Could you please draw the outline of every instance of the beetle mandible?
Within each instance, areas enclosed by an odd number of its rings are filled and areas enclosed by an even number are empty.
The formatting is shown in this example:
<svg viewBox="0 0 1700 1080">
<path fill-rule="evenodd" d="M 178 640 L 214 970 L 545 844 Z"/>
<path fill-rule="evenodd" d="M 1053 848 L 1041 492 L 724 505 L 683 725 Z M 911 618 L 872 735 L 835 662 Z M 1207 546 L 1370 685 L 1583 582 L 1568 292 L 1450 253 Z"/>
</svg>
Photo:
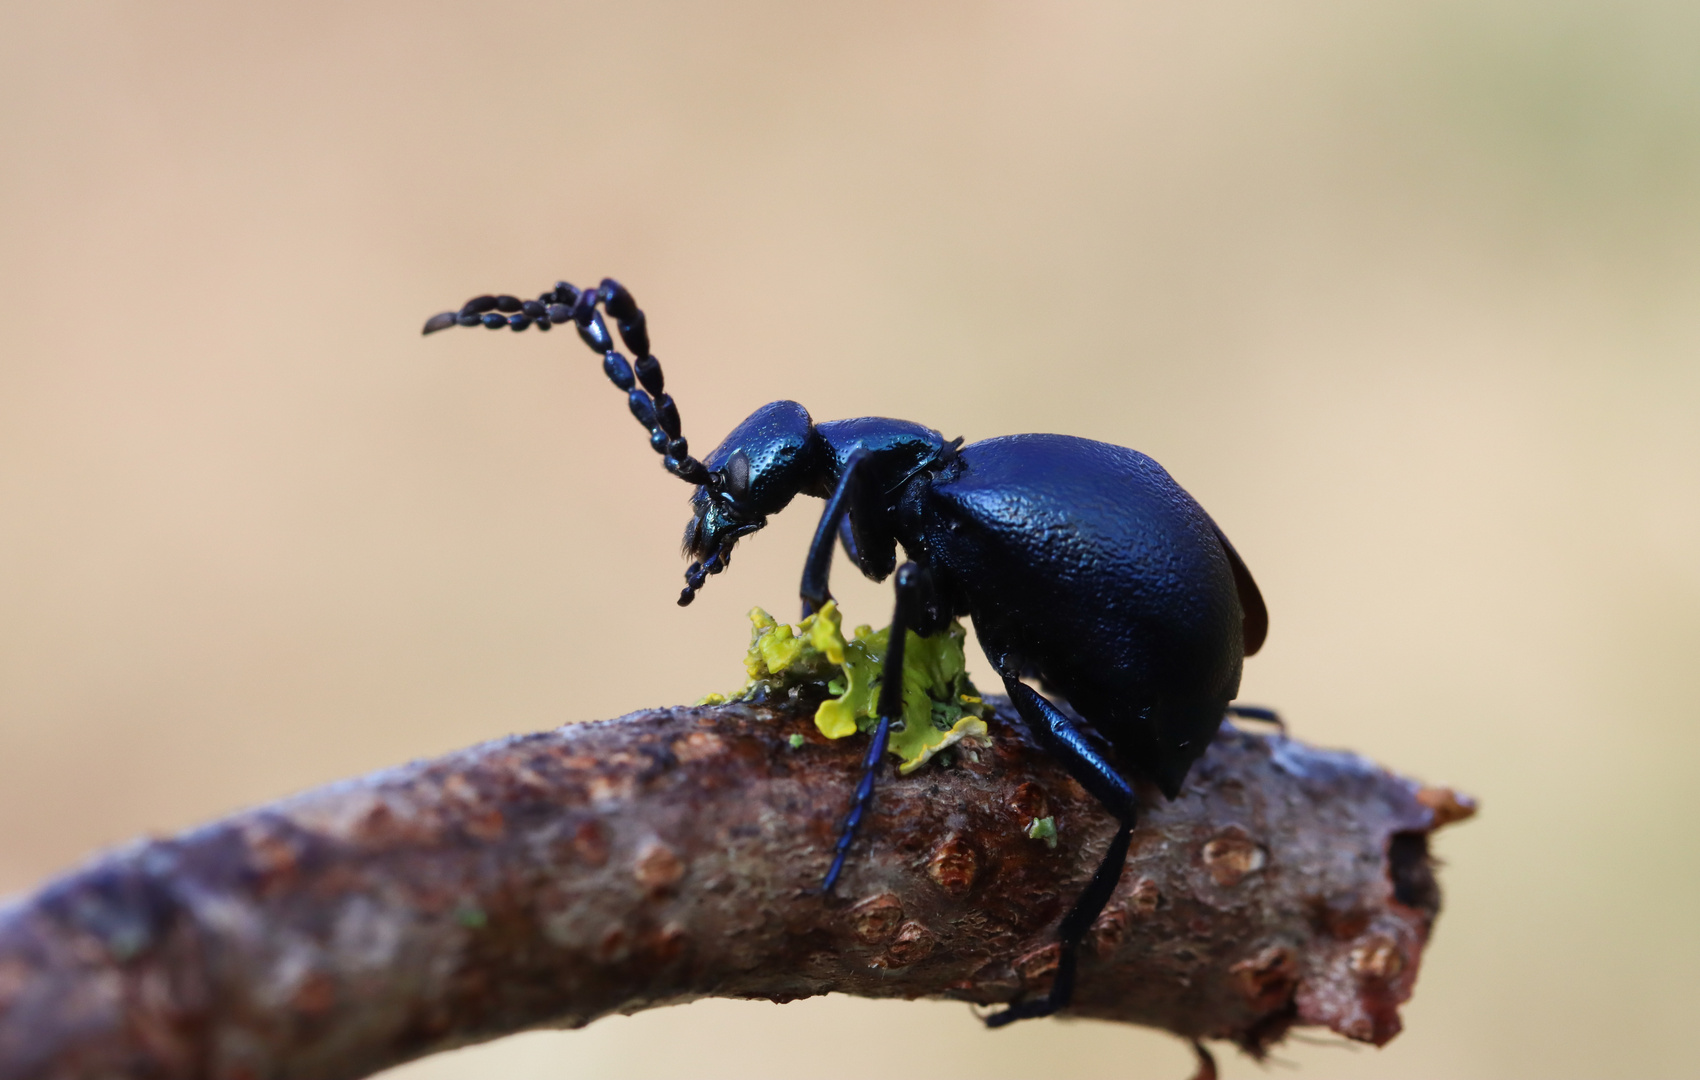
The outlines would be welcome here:
<svg viewBox="0 0 1700 1080">
<path fill-rule="evenodd" d="M 1257 586 L 1232 544 L 1194 499 L 1153 460 L 1131 449 L 1061 434 L 1011 435 L 967 444 L 910 421 L 866 417 L 815 423 L 801 404 L 781 400 L 758 408 L 703 460 L 693 458 L 649 341 L 645 316 L 623 285 L 608 279 L 583 291 L 563 281 L 534 300 L 485 294 L 426 322 L 426 335 L 456 325 L 520 331 L 571 322 L 627 399 L 668 472 L 696 486 L 683 546 L 692 559 L 678 604 L 688 605 L 707 577 L 725 569 L 737 540 L 760 529 L 800 493 L 827 502 L 805 560 L 800 590 L 805 616 L 825 603 L 835 540 L 858 569 L 877 582 L 895 574 L 895 602 L 876 727 L 821 891 L 831 891 L 870 803 L 893 719 L 901 716 L 905 629 L 925 637 L 943 631 L 955 616 L 970 615 L 981 646 L 1030 733 L 1120 824 L 1088 886 L 1059 923 L 1060 958 L 1051 990 L 985 1018 L 990 1027 L 1054 1013 L 1071 1001 L 1081 941 L 1110 899 L 1125 862 L 1138 805 L 1132 780 L 1147 780 L 1172 799 L 1228 712 L 1272 720 L 1268 711 L 1234 705 L 1244 656 L 1257 652 L 1267 633 L 1267 612 Z M 1022 681 L 1031 678 L 1072 707 L 1073 716 Z M 614 322 L 634 362 L 617 351 L 601 312 Z"/>
</svg>

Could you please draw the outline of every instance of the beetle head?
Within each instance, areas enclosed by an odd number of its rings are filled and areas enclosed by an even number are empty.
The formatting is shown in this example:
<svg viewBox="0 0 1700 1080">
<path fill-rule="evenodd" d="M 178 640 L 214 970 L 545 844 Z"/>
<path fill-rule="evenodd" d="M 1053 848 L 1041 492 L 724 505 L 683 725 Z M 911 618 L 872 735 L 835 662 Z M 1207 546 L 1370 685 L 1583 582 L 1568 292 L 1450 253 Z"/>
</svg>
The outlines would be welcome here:
<svg viewBox="0 0 1700 1080">
<path fill-rule="evenodd" d="M 826 459 L 825 448 L 806 410 L 798 402 L 780 401 L 763 406 L 737 426 L 705 460 L 710 480 L 698 486 L 692 498 L 693 516 L 684 533 L 684 552 L 694 560 L 686 575 L 687 585 L 679 600 L 681 606 L 689 604 L 707 576 L 724 569 L 736 540 L 765 526 L 768 516 L 781 511 L 798 493 L 814 485 Z"/>
</svg>

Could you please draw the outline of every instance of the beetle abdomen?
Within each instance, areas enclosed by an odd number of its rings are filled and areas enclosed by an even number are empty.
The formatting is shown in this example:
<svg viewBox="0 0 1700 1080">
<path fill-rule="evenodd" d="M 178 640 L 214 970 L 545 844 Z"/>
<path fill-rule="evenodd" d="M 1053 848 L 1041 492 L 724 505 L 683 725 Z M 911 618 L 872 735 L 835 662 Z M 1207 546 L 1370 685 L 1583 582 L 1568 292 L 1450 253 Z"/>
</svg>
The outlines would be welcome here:
<svg viewBox="0 0 1700 1080">
<path fill-rule="evenodd" d="M 1243 648 L 1242 615 L 1230 564 L 1205 511 L 1151 458 L 1130 449 L 1070 436 L 1017 434 L 963 447 L 961 469 L 934 483 L 927 513 L 928 551 L 964 601 L 988 656 L 1012 670 L 1036 673 L 1121 750 L 1126 759 L 1171 795 L 1206 744 L 1238 687 Z"/>
</svg>

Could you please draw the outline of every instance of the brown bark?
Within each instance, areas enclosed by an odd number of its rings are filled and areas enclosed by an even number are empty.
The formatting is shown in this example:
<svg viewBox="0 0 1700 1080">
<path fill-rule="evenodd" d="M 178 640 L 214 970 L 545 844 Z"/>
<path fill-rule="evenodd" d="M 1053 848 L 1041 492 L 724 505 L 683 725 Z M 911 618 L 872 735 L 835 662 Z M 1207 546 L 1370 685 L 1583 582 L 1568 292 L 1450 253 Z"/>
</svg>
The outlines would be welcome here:
<svg viewBox="0 0 1700 1080">
<path fill-rule="evenodd" d="M 140 842 L 103 856 L 0 912 L 0 1077 L 356 1077 L 433 1051 L 538 1026 L 580 1026 L 602 1016 L 715 995 L 787 1001 L 826 992 L 995 1003 L 1043 990 L 1055 960 L 1054 923 L 1089 875 L 1112 832 L 1110 819 L 1000 711 L 991 742 L 903 779 L 887 774 L 835 896 L 817 892 L 859 763 L 861 741 L 826 742 L 799 709 L 737 705 L 653 711 L 494 742 L 302 794 L 170 839 Z M 1382 1044 L 1396 1033 L 1440 899 L 1427 854 L 1428 832 L 1471 811 L 1468 800 L 1397 777 L 1358 757 L 1225 727 L 1175 802 L 1143 790 L 1146 812 L 1116 896 L 1090 938 L 1072 1014 L 1154 1025 L 1188 1037 L 1229 1039 L 1257 1053 L 1295 1024 L 1323 1024 L 1351 1038 Z M 1027 836 L 1026 825 L 1054 816 L 1057 846 Z"/>
</svg>

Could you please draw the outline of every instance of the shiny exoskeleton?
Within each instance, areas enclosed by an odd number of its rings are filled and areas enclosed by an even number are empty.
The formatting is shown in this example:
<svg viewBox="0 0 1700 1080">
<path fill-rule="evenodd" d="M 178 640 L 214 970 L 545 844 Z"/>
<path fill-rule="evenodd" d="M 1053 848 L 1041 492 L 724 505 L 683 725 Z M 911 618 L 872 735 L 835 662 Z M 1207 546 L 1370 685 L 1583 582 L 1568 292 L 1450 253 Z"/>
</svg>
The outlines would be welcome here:
<svg viewBox="0 0 1700 1080">
<path fill-rule="evenodd" d="M 1137 815 L 1133 781 L 1146 780 L 1171 799 L 1229 711 L 1270 719 L 1266 711 L 1234 706 L 1244 657 L 1258 651 L 1268 630 L 1265 604 L 1243 561 L 1210 516 L 1155 461 L 1131 449 L 1064 435 L 1011 435 L 965 445 L 914 422 L 875 417 L 816 423 L 799 403 L 780 401 L 761 406 L 701 462 L 692 457 L 649 342 L 644 316 L 625 287 L 607 280 L 584 291 L 563 282 L 534 301 L 484 295 L 426 322 L 425 334 L 457 325 L 519 330 L 571 322 L 627 399 L 669 472 L 696 486 L 683 546 L 692 558 L 679 604 L 688 604 L 707 578 L 725 569 L 734 544 L 803 493 L 827 502 L 805 561 L 800 591 L 806 615 L 826 602 L 835 541 L 860 571 L 877 582 L 895 574 L 896 599 L 875 732 L 822 889 L 831 890 L 868 807 L 893 721 L 900 716 L 905 629 L 926 636 L 943 631 L 953 617 L 970 616 L 981 645 L 1030 733 L 1115 817 L 1120 825 L 1090 883 L 1060 923 L 1061 958 L 1051 991 L 986 1018 L 992 1026 L 1053 1013 L 1071 1000 L 1080 944 L 1119 880 Z M 635 363 L 616 350 L 598 307 L 614 321 Z M 1027 685 L 1033 678 L 1067 710 Z"/>
</svg>

